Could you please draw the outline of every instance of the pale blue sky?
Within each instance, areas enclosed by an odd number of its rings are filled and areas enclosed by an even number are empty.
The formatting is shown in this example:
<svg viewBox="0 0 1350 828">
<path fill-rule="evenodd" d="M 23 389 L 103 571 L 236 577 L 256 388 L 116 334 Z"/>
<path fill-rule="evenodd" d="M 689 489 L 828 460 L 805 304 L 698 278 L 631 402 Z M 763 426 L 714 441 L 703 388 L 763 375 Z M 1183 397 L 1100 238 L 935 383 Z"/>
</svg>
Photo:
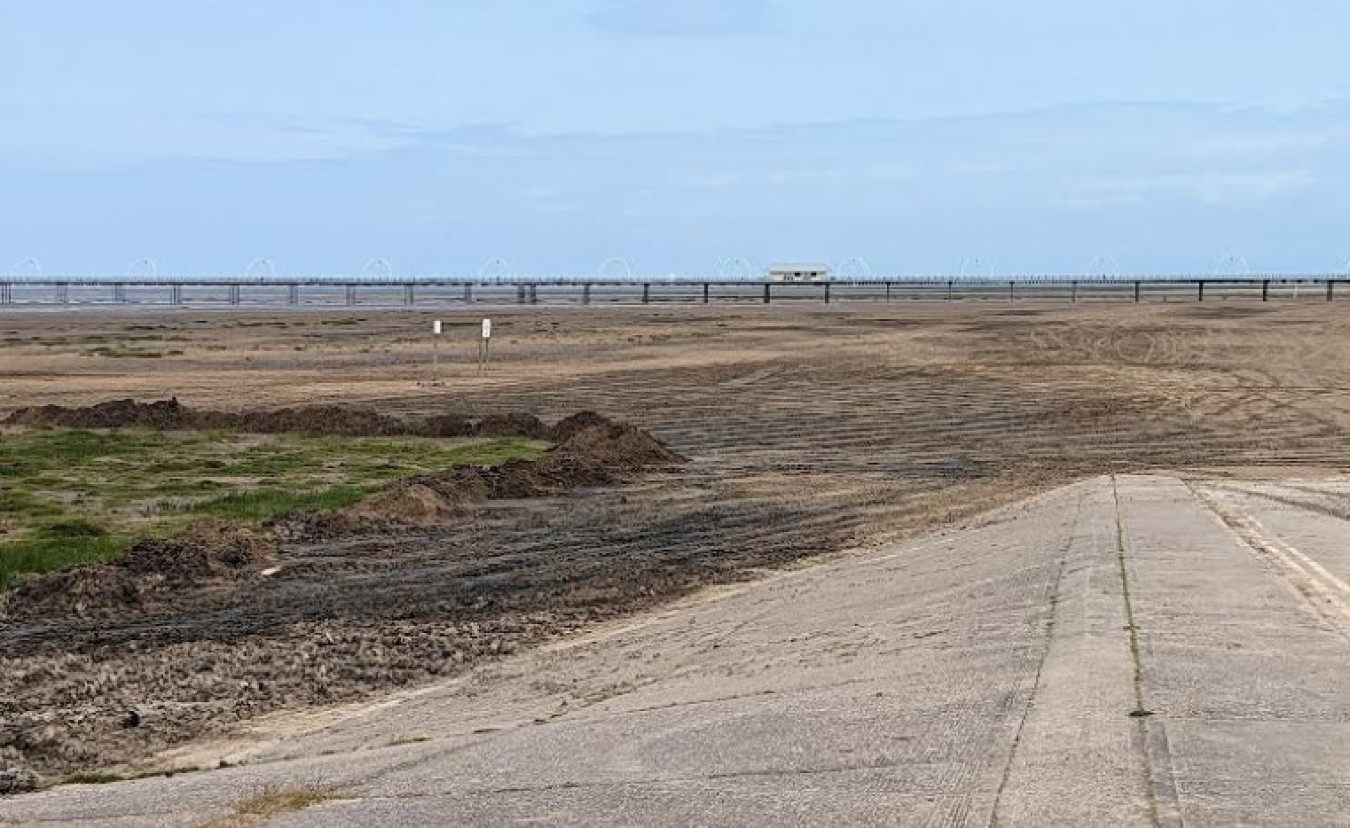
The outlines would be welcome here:
<svg viewBox="0 0 1350 828">
<path fill-rule="evenodd" d="M 1133 272 L 1209 272 L 1229 253 L 1243 257 L 1254 271 L 1344 271 L 1350 255 L 1350 69 L 1344 58 L 1350 6 L 1342 0 L 1138 0 L 1108 3 L 1064 0 L 533 0 L 387 0 L 377 3 L 348 0 L 0 0 L 0 271 L 36 256 L 48 272 L 119 272 L 150 256 L 166 271 L 223 274 L 266 255 L 285 273 L 354 272 L 373 256 L 388 257 L 399 272 L 474 272 L 487 257 L 504 256 L 520 271 L 588 274 L 614 255 L 649 273 L 715 271 L 721 259 L 867 259 L 879 273 L 957 272 L 970 256 L 1001 272 L 1081 272 L 1102 256 Z"/>
</svg>

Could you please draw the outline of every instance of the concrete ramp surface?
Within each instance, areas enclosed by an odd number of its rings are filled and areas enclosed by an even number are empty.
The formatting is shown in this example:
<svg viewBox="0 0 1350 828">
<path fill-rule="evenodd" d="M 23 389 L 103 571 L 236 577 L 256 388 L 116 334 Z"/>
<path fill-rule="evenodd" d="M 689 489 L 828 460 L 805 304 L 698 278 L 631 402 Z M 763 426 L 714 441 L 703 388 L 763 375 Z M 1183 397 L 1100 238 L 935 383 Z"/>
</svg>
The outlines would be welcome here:
<svg viewBox="0 0 1350 828">
<path fill-rule="evenodd" d="M 120 825 L 197 825 L 230 813 L 236 803 L 266 785 L 318 785 L 334 798 L 274 820 L 277 825 L 580 825 L 1346 825 L 1350 820 L 1350 560 L 1343 482 L 1188 482 L 1161 475 L 1090 480 L 1002 511 L 970 526 L 910 543 L 863 552 L 709 596 L 598 634 L 513 657 L 448 684 L 401 696 L 252 750 L 248 763 L 223 770 L 99 786 L 70 786 L 0 802 L 0 822 L 92 821 Z"/>
</svg>

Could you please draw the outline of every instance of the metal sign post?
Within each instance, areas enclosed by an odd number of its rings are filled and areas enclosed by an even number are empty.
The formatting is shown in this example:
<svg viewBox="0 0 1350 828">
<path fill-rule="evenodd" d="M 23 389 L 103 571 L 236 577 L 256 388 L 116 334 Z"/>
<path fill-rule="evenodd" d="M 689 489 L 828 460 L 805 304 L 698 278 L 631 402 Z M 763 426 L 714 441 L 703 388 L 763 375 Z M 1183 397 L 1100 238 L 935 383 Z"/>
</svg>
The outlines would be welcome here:
<svg viewBox="0 0 1350 828">
<path fill-rule="evenodd" d="M 479 365 L 480 373 L 484 373 L 487 369 L 488 364 L 490 357 L 490 343 L 492 324 L 490 319 L 484 318 L 481 324 L 481 335 L 479 351 L 480 360 Z"/>
<path fill-rule="evenodd" d="M 433 360 L 432 385 L 438 384 L 438 343 L 442 330 L 442 322 L 436 319 L 433 323 Z"/>
</svg>

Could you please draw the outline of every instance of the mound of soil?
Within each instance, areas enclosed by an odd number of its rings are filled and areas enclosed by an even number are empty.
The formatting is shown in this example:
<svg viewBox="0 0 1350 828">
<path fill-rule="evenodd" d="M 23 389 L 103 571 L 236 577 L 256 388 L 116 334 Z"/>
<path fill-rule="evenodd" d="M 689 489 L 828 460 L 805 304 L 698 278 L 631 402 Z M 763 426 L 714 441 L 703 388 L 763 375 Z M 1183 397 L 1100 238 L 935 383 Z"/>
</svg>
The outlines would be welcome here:
<svg viewBox="0 0 1350 828">
<path fill-rule="evenodd" d="M 473 437 L 505 437 L 516 436 L 534 439 L 548 439 L 551 435 L 550 429 L 537 417 L 527 414 L 507 414 L 503 415 L 489 415 L 476 423 L 473 430 Z"/>
<path fill-rule="evenodd" d="M 576 414 L 570 415 L 553 426 L 550 433 L 551 439 L 556 443 L 567 441 L 578 433 L 592 427 L 612 425 L 612 421 L 605 417 L 593 411 L 583 411 Z"/>
<path fill-rule="evenodd" d="M 475 499 L 470 497 L 454 498 L 453 494 L 441 491 L 424 482 L 411 481 L 395 485 L 345 510 L 345 517 L 355 518 L 359 522 L 389 522 L 412 525 L 428 525 L 446 520 L 455 514 L 458 507 Z"/>
<path fill-rule="evenodd" d="M 223 523 L 209 522 L 192 526 L 182 534 L 171 539 L 141 541 L 114 562 L 114 566 L 135 575 L 160 577 L 173 582 L 191 584 L 202 580 L 221 577 L 233 577 L 264 567 L 273 561 L 276 551 L 275 544 L 263 536 L 245 527 Z"/>
<path fill-rule="evenodd" d="M 144 609 L 145 602 L 141 585 L 131 574 L 114 566 L 101 564 L 79 567 L 24 579 L 0 598 L 0 618 L 16 621 L 63 617 L 101 617 L 126 611 Z"/>
<path fill-rule="evenodd" d="M 329 405 L 288 408 L 267 412 L 200 412 L 194 415 L 194 429 L 224 429 L 255 433 L 281 433 L 294 432 L 319 435 L 356 436 L 395 436 L 409 433 L 407 425 L 399 419 L 380 414 L 370 409 Z"/>
<path fill-rule="evenodd" d="M 245 527 L 210 522 L 194 525 L 172 539 L 141 541 L 113 561 L 66 570 L 26 579 L 0 599 L 0 616 L 17 620 L 64 616 L 99 617 L 122 614 L 129 609 L 145 610 L 161 602 L 169 594 L 214 583 L 240 579 L 264 568 L 276 558 L 276 541 Z"/>
<path fill-rule="evenodd" d="M 474 421 L 469 417 L 457 414 L 436 415 L 421 421 L 418 433 L 419 436 L 438 438 L 452 438 L 473 436 L 474 432 Z"/>
<path fill-rule="evenodd" d="M 672 451 L 647 432 L 624 423 L 615 423 L 592 413 L 594 420 L 586 426 L 577 430 L 539 460 L 539 465 L 546 470 L 559 469 L 580 464 L 588 464 L 618 473 L 634 472 L 650 468 L 675 465 L 686 462 L 686 458 Z"/>
<path fill-rule="evenodd" d="M 17 410 L 4 420 L 5 425 L 41 426 L 76 428 L 119 428 L 144 427 L 173 430 L 192 427 L 193 414 L 175 398 L 145 404 L 129 399 L 117 400 L 100 403 L 91 407 L 73 408 L 51 405 Z"/>
<path fill-rule="evenodd" d="M 277 410 L 233 412 L 191 409 L 174 398 L 148 403 L 127 399 L 104 402 L 88 407 L 44 406 L 16 410 L 0 423 L 19 426 L 81 428 L 151 428 L 163 430 L 225 430 L 269 434 L 292 432 L 355 437 L 420 436 L 444 438 L 463 437 L 517 437 L 562 442 L 590 427 L 610 424 L 604 416 L 588 411 L 569 416 L 551 428 L 534 415 L 521 413 L 493 414 L 477 419 L 458 413 L 440 414 L 418 421 L 407 421 L 366 408 L 331 405 L 287 408 Z"/>
<path fill-rule="evenodd" d="M 287 537 L 329 538 L 373 525 L 428 525 L 443 522 L 463 512 L 466 507 L 487 500 L 521 499 L 554 496 L 574 489 L 614 484 L 638 472 L 685 463 L 685 458 L 673 452 L 649 434 L 630 425 L 616 423 L 590 412 L 564 419 L 552 432 L 571 435 L 534 461 L 513 460 L 496 467 L 459 467 L 398 482 L 354 506 L 333 511 L 286 516 L 273 524 L 273 528 Z"/>
</svg>

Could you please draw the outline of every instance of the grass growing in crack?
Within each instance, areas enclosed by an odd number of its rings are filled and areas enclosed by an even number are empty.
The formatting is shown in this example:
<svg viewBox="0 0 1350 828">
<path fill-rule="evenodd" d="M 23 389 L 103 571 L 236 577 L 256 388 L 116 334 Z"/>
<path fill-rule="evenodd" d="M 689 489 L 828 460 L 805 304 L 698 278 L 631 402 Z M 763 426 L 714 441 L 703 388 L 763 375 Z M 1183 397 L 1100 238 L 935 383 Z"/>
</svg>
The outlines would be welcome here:
<svg viewBox="0 0 1350 828">
<path fill-rule="evenodd" d="M 231 814 L 208 823 L 204 828 L 241 828 L 260 824 L 285 814 L 302 810 L 332 799 L 332 794 L 326 789 L 317 785 L 287 785 L 283 786 L 266 786 L 256 794 L 238 803 Z"/>
<path fill-rule="evenodd" d="M 392 481 L 457 465 L 495 465 L 514 459 L 534 459 L 547 445 L 519 438 L 475 440 L 322 437 L 293 434 L 259 435 L 225 432 L 163 432 L 146 429 L 104 430 L 24 429 L 0 431 L 0 590 L 10 587 L 21 574 L 46 572 L 81 563 L 108 559 L 127 549 L 136 537 L 168 535 L 195 520 L 210 518 L 255 523 L 295 510 L 336 508 L 351 504 Z"/>
</svg>

